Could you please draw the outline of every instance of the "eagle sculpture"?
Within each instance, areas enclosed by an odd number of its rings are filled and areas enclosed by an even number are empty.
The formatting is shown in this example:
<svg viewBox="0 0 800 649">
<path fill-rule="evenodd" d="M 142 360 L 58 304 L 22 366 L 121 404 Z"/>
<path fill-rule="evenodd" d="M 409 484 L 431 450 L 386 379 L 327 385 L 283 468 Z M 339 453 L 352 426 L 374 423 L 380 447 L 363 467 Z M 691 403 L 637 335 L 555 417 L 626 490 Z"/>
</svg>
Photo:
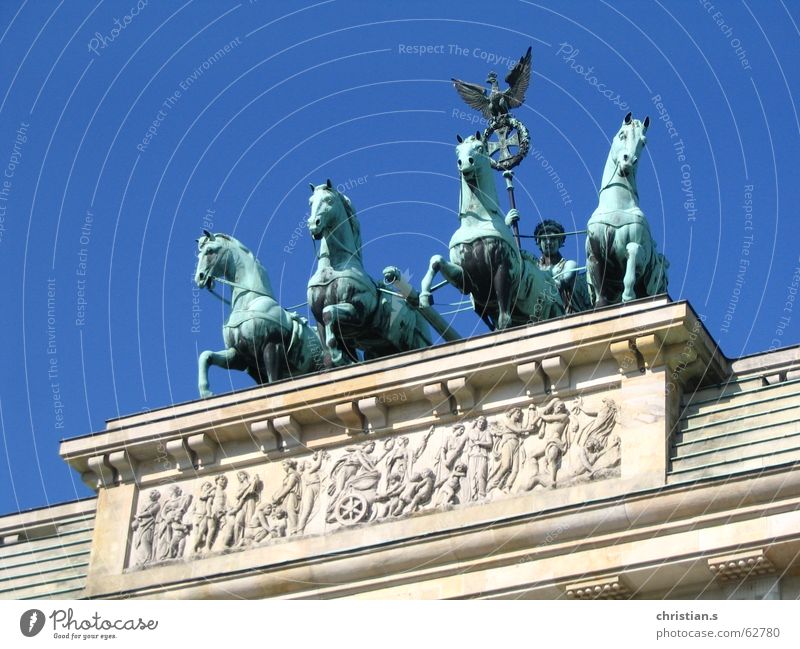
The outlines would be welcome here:
<svg viewBox="0 0 800 649">
<path fill-rule="evenodd" d="M 464 101 L 473 108 L 479 111 L 488 119 L 497 118 L 508 113 L 510 109 L 521 106 L 524 102 L 525 94 L 529 84 L 532 64 L 531 47 L 529 47 L 526 53 L 504 79 L 509 86 L 507 90 L 501 91 L 497 81 L 497 76 L 495 72 L 490 72 L 486 82 L 492 84 L 489 92 L 481 85 L 456 79 L 452 79 L 455 88 Z"/>
</svg>

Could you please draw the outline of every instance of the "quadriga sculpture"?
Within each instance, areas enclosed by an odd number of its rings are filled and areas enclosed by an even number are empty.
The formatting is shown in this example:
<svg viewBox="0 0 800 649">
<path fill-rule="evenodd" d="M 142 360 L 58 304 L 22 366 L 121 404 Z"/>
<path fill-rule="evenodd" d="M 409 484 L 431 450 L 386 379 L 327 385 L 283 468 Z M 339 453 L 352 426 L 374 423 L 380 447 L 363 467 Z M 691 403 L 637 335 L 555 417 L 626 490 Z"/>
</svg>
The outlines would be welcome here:
<svg viewBox="0 0 800 649">
<path fill-rule="evenodd" d="M 452 285 L 471 297 L 475 311 L 484 318 L 493 330 L 564 315 L 564 305 L 551 273 L 538 268 L 536 259 L 517 247 L 509 224 L 517 214 L 513 209 L 506 219 L 500 211 L 494 178 L 484 142 L 479 133 L 463 140 L 459 135 L 456 152 L 461 184 L 459 215 L 460 226 L 452 236 L 449 244 L 450 262 L 440 255 L 432 257 L 428 271 L 421 283 L 420 302 L 424 307 L 430 306 L 433 280 L 438 272 Z"/>
<path fill-rule="evenodd" d="M 203 237 L 198 240 L 199 251 L 195 282 L 200 288 L 212 288 L 215 280 L 232 286 L 231 312 L 223 328 L 224 349 L 218 352 L 203 351 L 198 358 L 199 371 L 198 386 L 201 398 L 211 396 L 208 380 L 209 365 L 245 371 L 258 383 L 268 383 L 322 369 L 323 352 L 317 333 L 303 317 L 282 308 L 274 298 L 270 280 L 265 270 L 251 252 L 235 238 L 229 235 L 204 231 Z"/>
<path fill-rule="evenodd" d="M 636 179 L 639 157 L 646 142 L 645 134 L 649 125 L 649 116 L 641 123 L 628 112 L 618 133 L 614 136 L 603 174 L 598 206 L 588 221 L 586 245 L 587 265 L 587 279 L 595 306 L 603 306 L 666 292 L 668 261 L 657 250 L 646 218 L 640 208 Z"/>
<path fill-rule="evenodd" d="M 311 185 L 310 214 L 307 225 L 313 238 L 320 241 L 317 269 L 308 282 L 308 303 L 320 329 L 320 336 L 327 353 L 326 363 L 334 366 L 358 360 L 357 350 L 362 350 L 365 360 L 431 345 L 431 337 L 428 324 L 419 311 L 412 309 L 405 300 L 387 285 L 375 282 L 364 270 L 362 259 L 360 226 L 354 209 L 349 199 L 333 187 L 329 180 L 318 186 Z"/>
</svg>

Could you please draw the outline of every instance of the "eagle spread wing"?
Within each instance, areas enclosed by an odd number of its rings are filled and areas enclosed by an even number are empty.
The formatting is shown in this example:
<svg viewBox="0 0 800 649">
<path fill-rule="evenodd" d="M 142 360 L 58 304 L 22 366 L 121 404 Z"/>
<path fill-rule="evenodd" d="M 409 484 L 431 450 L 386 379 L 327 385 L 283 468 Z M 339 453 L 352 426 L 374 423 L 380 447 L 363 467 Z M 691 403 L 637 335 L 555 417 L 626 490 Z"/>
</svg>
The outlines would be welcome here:
<svg viewBox="0 0 800 649">
<path fill-rule="evenodd" d="M 485 117 L 490 118 L 492 117 L 490 102 L 485 90 L 482 86 L 456 79 L 452 79 L 455 88 L 464 101 L 473 108 L 481 112 Z"/>
<path fill-rule="evenodd" d="M 531 47 L 529 47 L 526 53 L 509 73 L 504 81 L 509 84 L 509 88 L 505 93 L 510 108 L 515 108 L 521 106 L 524 101 L 525 94 L 529 85 L 532 65 Z"/>
</svg>

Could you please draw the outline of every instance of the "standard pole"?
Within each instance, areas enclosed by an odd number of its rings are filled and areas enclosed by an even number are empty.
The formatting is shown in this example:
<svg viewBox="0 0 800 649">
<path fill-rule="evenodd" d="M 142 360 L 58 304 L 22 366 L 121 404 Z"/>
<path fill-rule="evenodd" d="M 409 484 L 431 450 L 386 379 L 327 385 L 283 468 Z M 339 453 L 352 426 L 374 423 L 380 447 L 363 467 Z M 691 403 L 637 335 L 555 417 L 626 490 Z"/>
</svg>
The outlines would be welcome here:
<svg viewBox="0 0 800 649">
<path fill-rule="evenodd" d="M 407 304 L 412 308 L 418 311 L 433 328 L 448 342 L 462 339 L 461 335 L 432 307 L 422 308 L 419 304 L 419 293 L 414 289 L 401 277 L 394 273 L 388 274 L 384 273 L 384 281 L 398 291 L 399 295 L 406 299 Z"/>
<path fill-rule="evenodd" d="M 511 209 L 516 209 L 513 181 L 513 173 L 510 169 L 503 172 L 503 177 L 505 178 Z M 521 242 L 518 222 L 514 222 L 512 225 L 512 229 L 519 249 L 521 250 Z"/>
</svg>

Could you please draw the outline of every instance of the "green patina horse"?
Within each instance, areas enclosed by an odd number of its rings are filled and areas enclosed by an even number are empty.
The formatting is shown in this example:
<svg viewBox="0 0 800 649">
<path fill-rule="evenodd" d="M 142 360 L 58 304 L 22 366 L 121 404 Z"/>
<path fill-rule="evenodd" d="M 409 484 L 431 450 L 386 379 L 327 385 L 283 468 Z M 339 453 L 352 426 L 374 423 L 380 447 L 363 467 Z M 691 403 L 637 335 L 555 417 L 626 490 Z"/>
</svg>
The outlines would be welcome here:
<svg viewBox="0 0 800 649">
<path fill-rule="evenodd" d="M 588 285 L 596 306 L 618 303 L 667 292 L 668 261 L 656 248 L 648 222 L 640 208 L 636 179 L 639 157 L 646 142 L 645 134 L 649 125 L 649 117 L 641 122 L 628 113 L 613 140 L 604 170 L 598 206 L 588 221 L 586 245 Z"/>
<path fill-rule="evenodd" d="M 308 283 L 308 303 L 318 325 L 327 356 L 326 363 L 333 366 L 358 360 L 357 350 L 362 350 L 365 359 L 376 358 L 403 351 L 425 347 L 432 343 L 428 325 L 422 314 L 409 306 L 406 301 L 386 284 L 375 282 L 363 269 L 360 227 L 355 210 L 347 196 L 338 192 L 329 179 L 324 185 L 311 185 L 310 214 L 307 224 L 313 239 L 321 241 L 316 271 Z"/>
<path fill-rule="evenodd" d="M 232 236 L 205 231 L 203 237 L 198 240 L 199 256 L 194 279 L 198 287 L 212 289 L 216 280 L 233 287 L 231 302 L 232 310 L 223 328 L 225 349 L 219 352 L 203 351 L 198 360 L 199 371 L 198 386 L 201 398 L 211 396 L 208 379 L 209 365 L 245 371 L 258 383 L 266 383 L 309 373 L 323 368 L 323 351 L 316 331 L 298 314 L 284 310 L 274 298 L 270 281 L 265 270 L 251 252 Z"/>
<path fill-rule="evenodd" d="M 475 310 L 492 329 L 499 329 L 564 315 L 564 305 L 551 273 L 539 269 L 535 258 L 518 248 L 509 225 L 516 213 L 513 209 L 505 219 L 500 210 L 493 174 L 485 144 L 478 133 L 463 140 L 459 135 L 456 151 L 461 183 L 459 216 L 460 226 L 449 241 L 450 262 L 440 255 L 432 257 L 428 271 L 421 283 L 420 302 L 424 307 L 430 306 L 433 280 L 438 272 L 464 294 L 469 294 Z"/>
</svg>

